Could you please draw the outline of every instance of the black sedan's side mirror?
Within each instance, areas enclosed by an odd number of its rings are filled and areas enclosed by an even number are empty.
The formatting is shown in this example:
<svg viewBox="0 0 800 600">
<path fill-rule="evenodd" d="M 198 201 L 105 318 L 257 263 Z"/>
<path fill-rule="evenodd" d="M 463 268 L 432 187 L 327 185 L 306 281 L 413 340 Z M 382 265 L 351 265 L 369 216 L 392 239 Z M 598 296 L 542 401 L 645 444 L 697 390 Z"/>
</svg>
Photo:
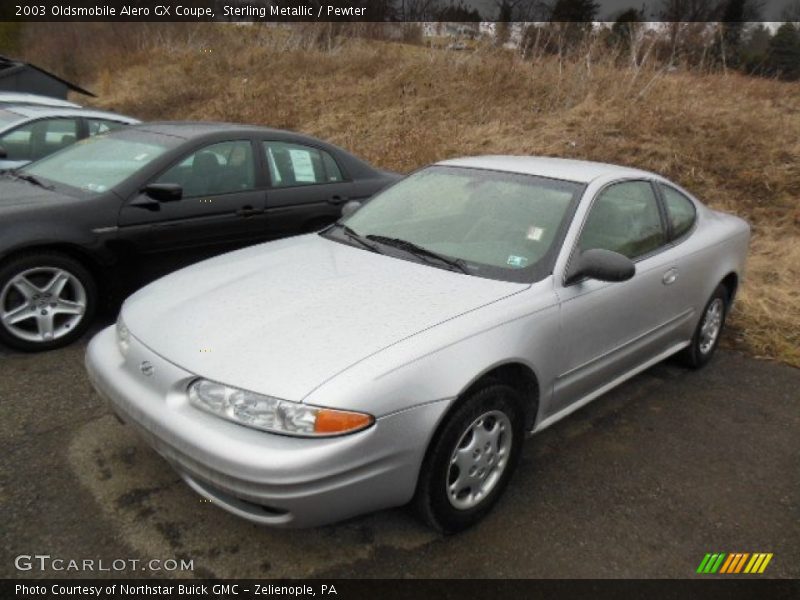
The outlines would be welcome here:
<svg viewBox="0 0 800 600">
<path fill-rule="evenodd" d="M 351 215 L 361 208 L 362 204 L 360 201 L 352 200 L 343 205 L 341 212 L 341 217 L 345 218 Z"/>
<path fill-rule="evenodd" d="M 170 183 L 151 183 L 144 188 L 143 192 L 148 196 L 161 203 L 172 202 L 181 200 L 183 193 L 182 185 Z"/>
<path fill-rule="evenodd" d="M 0 146 L 0 160 L 7 159 L 8 157 L 8 153 L 6 149 L 4 147 Z"/>
<path fill-rule="evenodd" d="M 609 282 L 619 282 L 631 279 L 635 273 L 635 264 L 627 257 L 619 253 L 603 249 L 591 249 L 582 252 L 576 256 L 570 269 L 566 283 L 571 284 L 583 278 L 589 278 Z"/>
</svg>

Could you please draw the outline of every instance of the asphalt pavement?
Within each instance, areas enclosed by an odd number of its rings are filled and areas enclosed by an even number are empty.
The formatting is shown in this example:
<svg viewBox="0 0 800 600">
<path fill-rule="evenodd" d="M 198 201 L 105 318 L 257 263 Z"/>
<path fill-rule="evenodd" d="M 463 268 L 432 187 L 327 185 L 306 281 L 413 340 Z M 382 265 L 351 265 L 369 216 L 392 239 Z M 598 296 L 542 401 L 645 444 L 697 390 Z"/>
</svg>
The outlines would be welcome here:
<svg viewBox="0 0 800 600">
<path fill-rule="evenodd" d="M 157 454 L 139 440 L 130 428 L 120 424 L 91 389 L 83 368 L 84 343 L 36 356 L 0 351 L 0 518 L 0 577 L 308 577 L 693 577 L 706 552 L 774 553 L 763 577 L 800 577 L 800 370 L 721 350 L 709 366 L 695 373 L 669 361 L 652 368 L 526 442 L 522 462 L 503 499 L 485 522 L 462 534 L 443 538 L 425 528 L 405 509 L 390 510 L 319 529 L 286 531 L 258 526 L 229 515 L 192 492 Z M 17 569 L 19 555 L 46 555 L 66 561 L 57 565 L 69 569 L 69 561 L 94 560 L 92 570 Z M 163 570 L 170 559 L 192 561 L 192 570 Z M 97 571 L 100 560 L 107 571 Z"/>
</svg>

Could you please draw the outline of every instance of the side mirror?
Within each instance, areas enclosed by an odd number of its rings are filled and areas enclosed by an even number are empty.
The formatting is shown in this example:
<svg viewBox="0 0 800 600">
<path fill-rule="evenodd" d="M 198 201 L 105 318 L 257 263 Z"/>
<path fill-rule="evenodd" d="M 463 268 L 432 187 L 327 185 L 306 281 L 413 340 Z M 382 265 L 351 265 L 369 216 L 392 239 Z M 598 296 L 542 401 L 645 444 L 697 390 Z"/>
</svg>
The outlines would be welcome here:
<svg viewBox="0 0 800 600">
<path fill-rule="evenodd" d="M 589 249 L 576 256 L 567 278 L 567 285 L 584 277 L 609 282 L 619 282 L 631 279 L 635 273 L 635 264 L 630 259 L 619 253 L 603 249 Z"/>
<path fill-rule="evenodd" d="M 148 196 L 161 203 L 172 202 L 181 200 L 183 192 L 181 185 L 169 183 L 151 183 L 144 188 L 143 192 Z"/>
<path fill-rule="evenodd" d="M 341 212 L 341 217 L 348 217 L 354 213 L 361 208 L 362 204 L 360 201 L 352 200 L 343 205 Z"/>
<path fill-rule="evenodd" d="M 3 160 L 8 158 L 8 154 L 7 150 L 4 147 L 0 146 L 0 160 Z"/>
</svg>

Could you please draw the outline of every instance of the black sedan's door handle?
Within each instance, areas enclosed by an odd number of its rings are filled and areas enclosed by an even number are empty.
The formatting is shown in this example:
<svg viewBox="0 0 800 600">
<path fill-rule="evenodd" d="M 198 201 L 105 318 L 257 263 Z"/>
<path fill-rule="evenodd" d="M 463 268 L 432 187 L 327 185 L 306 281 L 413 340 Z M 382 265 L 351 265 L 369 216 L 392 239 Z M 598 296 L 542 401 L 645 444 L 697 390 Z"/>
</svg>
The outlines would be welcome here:
<svg viewBox="0 0 800 600">
<path fill-rule="evenodd" d="M 328 202 L 333 205 L 340 205 L 345 203 L 350 199 L 346 196 L 341 196 L 343 195 L 334 195 L 329 198 Z"/>
<path fill-rule="evenodd" d="M 236 216 L 247 217 L 254 216 L 262 213 L 263 211 L 255 208 L 251 206 L 244 206 L 236 211 Z"/>
</svg>

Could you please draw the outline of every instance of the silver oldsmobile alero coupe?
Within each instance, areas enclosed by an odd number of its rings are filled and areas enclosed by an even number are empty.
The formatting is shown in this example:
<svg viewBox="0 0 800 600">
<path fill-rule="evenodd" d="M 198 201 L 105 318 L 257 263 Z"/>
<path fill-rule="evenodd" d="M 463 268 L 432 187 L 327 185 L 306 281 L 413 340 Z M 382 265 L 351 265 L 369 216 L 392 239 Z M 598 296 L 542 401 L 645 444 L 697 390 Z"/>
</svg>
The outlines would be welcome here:
<svg viewBox="0 0 800 600">
<path fill-rule="evenodd" d="M 542 430 L 633 375 L 678 352 L 690 367 L 701 367 L 712 357 L 743 273 L 750 227 L 741 219 L 709 209 L 682 188 L 653 173 L 605 164 L 547 158 L 490 156 L 443 161 L 416 172 L 378 194 L 363 207 L 347 206 L 343 219 L 321 232 L 250 247 L 185 268 L 140 290 L 124 303 L 117 325 L 98 333 L 87 350 L 87 367 L 94 385 L 123 420 L 133 426 L 173 465 L 192 488 L 221 507 L 253 521 L 276 526 L 312 526 L 411 502 L 427 522 L 444 533 L 459 531 L 482 518 L 501 495 L 515 467 L 525 434 Z"/>
</svg>

